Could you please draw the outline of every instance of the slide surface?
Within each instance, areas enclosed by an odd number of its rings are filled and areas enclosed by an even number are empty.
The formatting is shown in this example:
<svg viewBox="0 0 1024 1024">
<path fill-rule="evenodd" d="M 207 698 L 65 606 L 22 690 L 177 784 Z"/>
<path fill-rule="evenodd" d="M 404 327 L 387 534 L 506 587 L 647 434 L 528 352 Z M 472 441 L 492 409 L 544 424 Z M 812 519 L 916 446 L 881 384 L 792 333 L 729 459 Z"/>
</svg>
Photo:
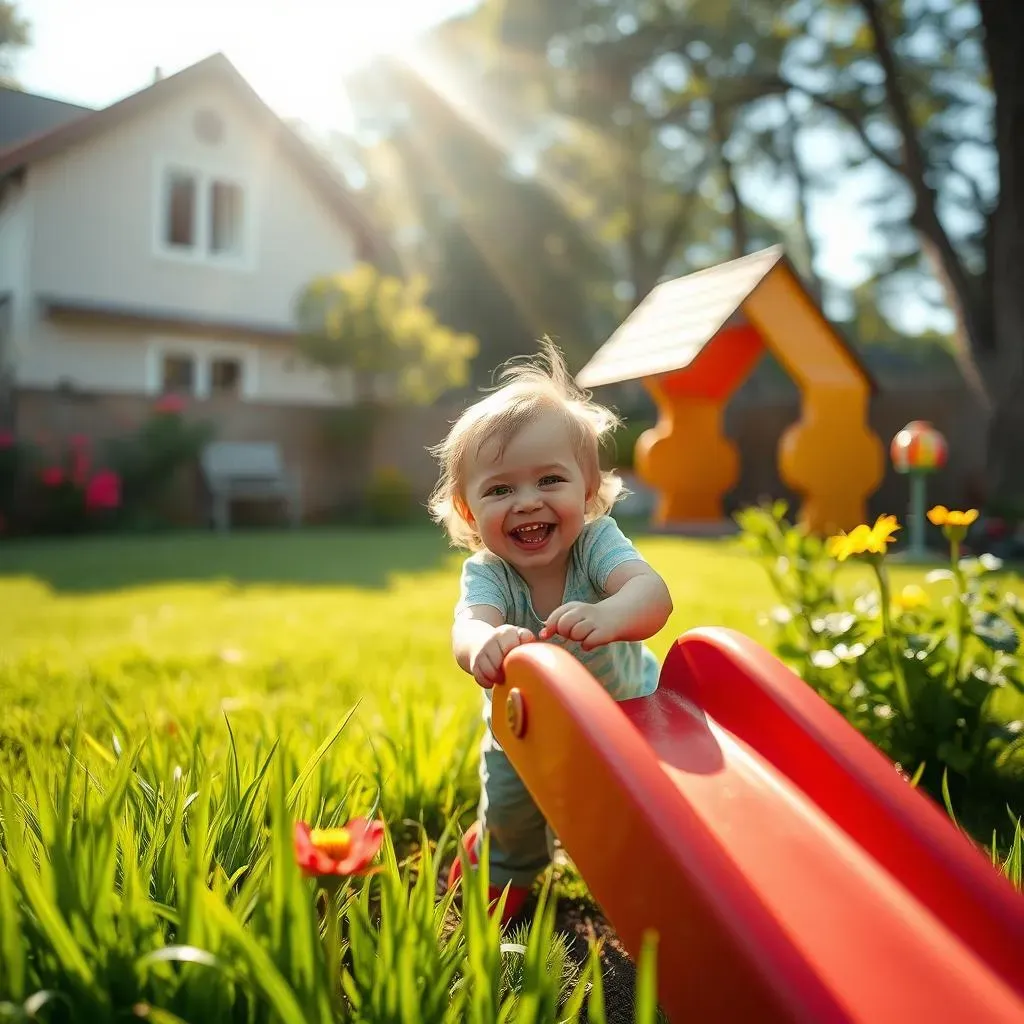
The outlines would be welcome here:
<svg viewBox="0 0 1024 1024">
<path fill-rule="evenodd" d="M 723 629 L 697 629 L 680 636 L 664 663 L 658 693 L 617 705 L 572 655 L 550 644 L 524 645 L 507 656 L 504 682 L 494 688 L 494 732 L 628 950 L 636 956 L 647 928 L 658 932 L 659 1000 L 672 1020 L 854 1022 L 1024 1022 L 1024 901 L 932 802 L 902 779 L 887 759 L 769 652 L 742 634 Z"/>
</svg>

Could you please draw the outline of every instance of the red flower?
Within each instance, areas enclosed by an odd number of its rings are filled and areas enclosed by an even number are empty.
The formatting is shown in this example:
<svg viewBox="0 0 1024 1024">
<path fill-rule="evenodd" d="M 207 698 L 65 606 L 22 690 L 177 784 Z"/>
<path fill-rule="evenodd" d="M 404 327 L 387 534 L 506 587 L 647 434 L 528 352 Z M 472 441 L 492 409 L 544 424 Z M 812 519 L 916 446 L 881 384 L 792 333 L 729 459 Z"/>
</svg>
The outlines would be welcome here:
<svg viewBox="0 0 1024 1024">
<path fill-rule="evenodd" d="M 384 823 L 379 820 L 368 821 L 364 818 L 354 818 L 343 827 L 324 829 L 311 829 L 306 822 L 296 822 L 294 828 L 294 845 L 296 861 L 308 876 L 350 876 L 371 874 L 378 869 L 369 868 L 370 863 L 378 853 L 384 837 Z"/>
<path fill-rule="evenodd" d="M 86 488 L 85 495 L 86 507 L 90 509 L 110 509 L 117 508 L 121 501 L 121 482 L 118 474 L 110 470 L 101 470 L 91 478 Z"/>
<path fill-rule="evenodd" d="M 179 414 L 185 409 L 185 400 L 181 395 L 170 393 L 163 396 L 156 402 L 154 407 L 156 412 L 166 414 Z"/>
<path fill-rule="evenodd" d="M 13 433 L 9 431 L 0 431 L 0 450 L 5 450 L 14 447 L 15 443 L 15 438 Z"/>
<path fill-rule="evenodd" d="M 61 485 L 64 481 L 64 470 L 59 466 L 53 466 L 43 469 L 40 473 L 40 479 L 44 486 L 51 487 L 56 487 Z"/>
</svg>

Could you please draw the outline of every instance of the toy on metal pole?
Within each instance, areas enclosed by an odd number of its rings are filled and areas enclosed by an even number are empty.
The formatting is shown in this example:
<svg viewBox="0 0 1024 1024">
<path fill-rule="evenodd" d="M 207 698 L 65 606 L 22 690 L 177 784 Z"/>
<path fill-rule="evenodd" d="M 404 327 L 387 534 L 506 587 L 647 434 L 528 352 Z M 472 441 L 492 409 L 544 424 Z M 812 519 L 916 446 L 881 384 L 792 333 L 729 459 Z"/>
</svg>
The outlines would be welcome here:
<svg viewBox="0 0 1024 1024">
<path fill-rule="evenodd" d="M 948 448 L 944 436 L 928 421 L 916 420 L 909 423 L 894 436 L 890 446 L 890 455 L 896 472 L 909 475 L 910 481 L 909 547 L 907 553 L 908 557 L 923 559 L 927 555 L 925 547 L 926 497 L 926 476 L 946 465 Z"/>
</svg>

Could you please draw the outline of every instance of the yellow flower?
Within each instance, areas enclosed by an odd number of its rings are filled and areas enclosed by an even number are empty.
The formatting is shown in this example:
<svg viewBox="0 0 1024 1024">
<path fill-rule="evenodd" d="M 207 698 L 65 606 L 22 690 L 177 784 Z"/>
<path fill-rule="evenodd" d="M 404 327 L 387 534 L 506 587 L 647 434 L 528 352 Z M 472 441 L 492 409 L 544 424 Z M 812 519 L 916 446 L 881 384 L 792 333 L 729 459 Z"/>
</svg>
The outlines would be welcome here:
<svg viewBox="0 0 1024 1024">
<path fill-rule="evenodd" d="M 916 584 L 908 584 L 902 588 L 894 602 L 900 610 L 910 610 L 928 605 L 930 601 L 928 593 L 920 586 Z"/>
<path fill-rule="evenodd" d="M 344 828 L 310 829 L 310 841 L 312 845 L 330 857 L 337 859 L 342 858 L 350 851 L 352 840 L 348 830 Z"/>
<path fill-rule="evenodd" d="M 965 511 L 950 510 L 941 505 L 936 505 L 927 514 L 929 520 L 936 526 L 970 527 L 978 517 L 978 509 L 969 509 Z"/>
<path fill-rule="evenodd" d="M 841 533 L 828 539 L 826 548 L 830 555 L 840 562 L 853 555 L 876 554 L 885 554 L 888 544 L 893 542 L 893 535 L 900 527 L 895 516 L 883 515 L 877 518 L 874 526 L 870 527 L 864 524 L 857 525 L 849 534 Z"/>
</svg>

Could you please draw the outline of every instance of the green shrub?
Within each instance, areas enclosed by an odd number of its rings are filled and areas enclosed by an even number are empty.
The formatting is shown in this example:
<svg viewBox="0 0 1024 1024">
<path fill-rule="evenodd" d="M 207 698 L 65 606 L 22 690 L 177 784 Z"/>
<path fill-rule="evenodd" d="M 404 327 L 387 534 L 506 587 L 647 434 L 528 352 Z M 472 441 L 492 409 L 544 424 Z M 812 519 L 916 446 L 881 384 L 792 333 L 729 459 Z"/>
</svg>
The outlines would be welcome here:
<svg viewBox="0 0 1024 1024">
<path fill-rule="evenodd" d="M 73 534 L 113 524 L 121 502 L 121 478 L 106 465 L 94 463 L 91 442 L 85 435 L 76 435 L 44 446 L 23 441 L 7 432 L 0 434 L 0 532 L 28 534 Z"/>
<path fill-rule="evenodd" d="M 393 526 L 407 524 L 414 517 L 416 505 L 411 484 L 401 471 L 393 467 L 384 467 L 375 471 L 368 486 L 364 500 L 365 515 L 369 523 L 376 526 Z"/>
<path fill-rule="evenodd" d="M 769 616 L 776 634 L 776 652 L 822 697 L 938 801 L 958 807 L 966 828 L 986 841 L 995 831 L 1005 845 L 1014 826 L 1005 813 L 1008 800 L 1020 804 L 1024 771 L 1024 675 L 1021 670 L 1019 629 L 1024 623 L 1024 609 L 1013 595 L 1002 592 L 993 574 L 1002 564 L 990 556 L 959 558 L 959 528 L 947 528 L 951 547 L 950 567 L 929 573 L 930 591 L 915 584 L 891 595 L 882 541 L 877 552 L 863 550 L 870 534 L 886 533 L 886 526 L 862 527 L 832 546 L 788 522 L 785 502 L 768 507 L 747 508 L 736 515 L 745 546 L 762 560 L 780 602 Z M 840 562 L 848 556 L 868 562 L 873 572 L 870 585 L 847 592 L 840 590 Z"/>
<path fill-rule="evenodd" d="M 135 432 L 109 442 L 109 459 L 122 477 L 123 489 L 123 524 L 134 526 L 152 526 L 161 520 L 163 503 L 180 469 L 196 461 L 202 449 L 215 434 L 211 423 L 190 421 L 183 414 L 183 404 L 172 396 L 167 396 L 156 404 L 152 413 Z"/>
</svg>

